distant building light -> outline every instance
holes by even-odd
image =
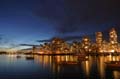
[[[116,51],[114,50],[110,50],[111,53],[112,51],[112,53]]]
[[[39,54],[43,54],[45,52],[38,52]]]

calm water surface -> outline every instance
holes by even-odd
[[[39,56],[35,55],[34,57],[36,58],[33,60],[26,60],[26,56],[25,55],[21,55],[21,58],[17,58],[16,55],[0,55],[0,79],[66,79],[70,78],[77,79],[120,79],[120,71],[118,70],[114,70],[106,68],[106,66],[104,62],[111,61],[118,61],[120,60],[120,56],[88,56],[88,61],[84,61],[77,65],[66,65],[58,64],[62,61],[77,61],[77,57],[73,56]]]

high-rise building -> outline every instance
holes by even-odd
[[[116,28],[112,28],[109,33],[109,35],[110,39],[109,37],[110,44],[117,44],[117,33],[115,29]]]
[[[109,47],[109,51],[112,52],[117,52],[118,51],[117,47],[118,49],[118,39],[117,41],[118,37],[117,39],[117,33],[115,29],[113,28],[112,28],[109,33],[109,38],[110,36],[109,40],[110,42]]]
[[[84,36],[81,43],[82,43],[82,48],[87,52],[89,52],[91,46],[91,42],[89,37],[85,36]]]
[[[95,33],[96,37],[96,43],[97,49],[95,49],[99,52],[102,52],[102,48],[103,38],[102,32],[97,32]]]
[[[64,45],[62,45],[66,42],[62,39],[60,38],[55,38],[57,37],[53,38],[51,43],[52,45],[52,50],[54,54],[56,53],[58,53],[56,54],[61,53],[62,49]]]
[[[101,45],[103,41],[103,37],[102,32],[96,32],[96,42],[97,46],[101,46]]]

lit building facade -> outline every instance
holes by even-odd
[[[68,53],[69,51],[69,47],[68,43],[67,43],[62,39],[58,38],[54,38],[51,43],[52,45],[52,49],[53,53],[57,54],[62,53]]]
[[[53,38],[51,42],[49,43],[50,44],[46,43],[42,45],[41,45],[40,49],[41,47],[40,51],[41,50],[40,52],[44,52],[54,54],[69,53],[80,53],[89,52],[93,53],[94,52],[100,53],[104,53],[108,52],[106,53],[113,52],[111,53],[116,52],[120,52],[120,43],[118,43],[118,38],[116,30],[113,28],[109,31],[109,41],[103,40],[103,36],[102,32],[96,32],[95,34],[96,38],[96,42],[94,43],[93,44],[88,36],[84,36],[81,41],[82,42],[75,41],[71,43],[68,43],[63,40],[64,39],[58,38]],[[33,48],[33,52],[35,52],[35,48]]]
[[[103,37],[102,32],[96,32],[96,44],[99,46],[101,46],[103,41]]]
[[[112,28],[109,33],[109,44],[110,42],[109,46],[109,50],[112,52],[118,52],[117,47],[118,49],[117,45],[118,47],[118,39],[117,41],[118,37],[117,39],[117,33],[115,29],[113,28]]]
[[[109,40],[111,44],[117,44],[118,43],[117,41],[118,37],[117,39],[117,33],[115,29],[113,28],[112,28],[109,33]]]
[[[97,52],[103,52],[100,50],[102,50],[103,38],[102,32],[97,32],[95,33],[96,37],[96,40]]]
[[[91,41],[89,37],[85,36],[84,36],[81,42],[82,44],[82,48],[83,48],[85,52],[90,52],[91,50]]]

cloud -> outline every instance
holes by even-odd
[[[81,32],[83,30],[85,31],[86,29],[92,31],[92,30],[101,28],[105,28],[106,27],[101,25],[104,24],[108,24],[112,23],[111,25],[119,23],[120,19],[120,9],[119,0],[87,0],[41,0],[38,4],[40,5],[38,6],[37,6],[34,13],[41,18],[47,18],[47,20],[52,21],[53,21],[57,22],[57,26],[56,24],[55,28],[58,33],[68,34],[67,33]],[[87,28],[91,27],[89,28],[91,29],[87,29]]]
[[[49,39],[45,39],[47,40],[38,40],[36,41],[41,43],[42,42],[51,42],[53,40]]]
[[[84,34],[83,36],[79,36],[73,35],[75,36],[70,35],[68,36],[61,36],[63,37],[59,36],[53,37],[49,39],[38,40],[36,41],[41,43],[44,42],[50,42],[55,38],[59,38],[65,41],[73,41],[74,40],[81,41],[82,37],[83,39]],[[94,38],[95,40],[95,34],[88,34],[90,35],[85,35],[86,36],[91,37],[89,38],[93,41]]]
[[[15,42],[11,39],[6,36],[7,35],[0,34],[0,49],[4,49],[2,48],[7,49],[9,49],[19,47],[17,43],[16,45]]]
[[[67,36],[56,36],[56,37],[53,37],[49,39],[44,39],[44,40],[37,40],[37,42],[40,42],[41,43],[41,42],[51,42],[53,40],[53,38],[55,38],[57,37],[62,39],[66,41],[81,40],[84,36],[88,36],[91,39],[92,42],[95,42],[95,33],[91,33],[91,34],[79,35],[79,36],[76,36],[76,35],[67,35]],[[112,28],[115,28],[116,31],[118,36],[118,39],[120,39],[120,30],[119,29],[120,29],[120,25],[114,25],[114,26],[110,26],[110,27],[101,31],[103,35],[103,40],[109,41],[109,33]],[[119,40],[118,40],[119,41]]]

